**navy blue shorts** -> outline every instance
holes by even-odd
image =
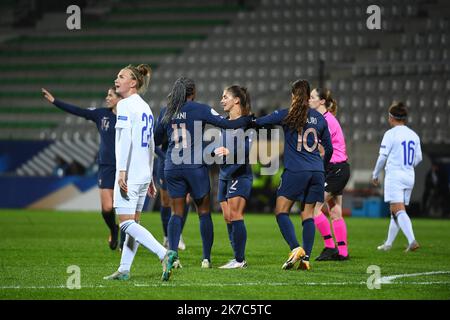
[[[227,180],[219,179],[218,186],[218,191],[217,198],[218,202],[228,201],[227,199],[239,196],[243,197],[247,200],[249,199],[252,187],[252,178],[244,177],[239,177],[233,180]]]
[[[210,192],[210,181],[209,179],[208,168],[205,166],[197,168],[181,169],[169,170],[165,170],[165,176],[167,183],[167,187],[170,198],[178,198],[185,197],[189,192],[191,197],[195,200],[201,199]]]
[[[115,174],[116,170],[115,165],[99,165],[98,174],[98,187],[101,189],[114,189],[115,178]]]
[[[293,172],[285,169],[281,177],[281,182],[277,192],[277,196],[283,196],[293,201],[300,201],[303,203],[307,203],[324,202],[324,187],[325,177],[324,172],[316,171],[307,171]]]
[[[155,176],[155,180],[156,184],[159,188],[163,190],[167,190],[167,182],[165,177],[164,166],[164,161],[156,160],[155,163],[154,170]]]

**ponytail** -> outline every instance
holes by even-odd
[[[129,65],[124,68],[130,71],[132,78],[132,79],[137,81],[137,85],[136,88],[139,94],[143,95],[144,94],[145,94],[148,88],[150,82],[152,71],[151,67],[149,65],[145,64],[141,64],[137,66]]]
[[[179,113],[182,107],[186,102],[188,97],[194,94],[195,90],[195,85],[194,81],[188,78],[182,77],[176,80],[173,87],[171,92],[168,96],[168,103],[166,111],[162,121],[164,123],[168,123],[175,115]]]
[[[292,130],[296,130],[300,133],[305,125],[307,120],[307,116],[309,109],[310,87],[308,82],[305,80],[296,80],[292,85],[292,99],[288,114],[284,121],[285,125]]]
[[[331,91],[327,89],[321,88],[315,88],[316,91],[320,100],[325,100],[325,106],[328,112],[332,113],[335,117],[337,115],[337,111],[338,107],[336,100],[332,98]]]

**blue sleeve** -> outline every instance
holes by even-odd
[[[266,125],[280,125],[288,113],[284,110],[278,110],[268,115],[255,119],[256,125],[260,127]]]
[[[201,111],[199,115],[200,119],[210,124],[221,128],[228,129],[235,129],[245,127],[251,122],[251,116],[244,116],[239,118],[235,120],[228,120],[221,116],[211,108],[209,106],[205,106]]]
[[[85,109],[66,103],[57,99],[55,99],[53,103],[56,106],[62,110],[77,116],[83,117],[88,120],[96,121],[96,114],[95,110]]]
[[[222,147],[225,145],[224,141],[226,133],[226,132],[223,128],[221,131],[220,137],[219,139],[215,139],[213,143],[210,143],[205,149],[207,153],[208,151],[210,155],[214,157],[216,156],[214,152],[215,149],[221,147]]]
[[[253,138],[253,133],[250,137],[246,137],[245,140],[245,153],[246,159],[248,159],[250,152],[251,147]]]
[[[160,147],[155,147],[155,152],[158,157],[159,158],[163,160],[165,160],[166,155],[165,154]]]
[[[160,113],[156,122],[156,124],[154,127],[154,136],[155,146],[158,146],[163,144],[164,138],[166,133],[166,129],[164,123],[163,125],[162,120],[163,118],[165,113],[165,109],[162,109]]]
[[[324,121],[324,124],[320,139],[321,143],[324,148],[325,153],[324,158],[324,163],[325,167],[326,167],[331,159],[333,153],[333,149],[330,135],[327,123],[328,122]]]

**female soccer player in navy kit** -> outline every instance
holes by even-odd
[[[252,140],[252,136],[246,135],[242,138],[244,133],[243,129],[239,131],[231,130],[222,130],[223,146],[219,147],[214,150],[215,155],[224,157],[224,163],[220,165],[219,179],[218,184],[218,198],[226,224],[230,241],[234,254],[234,258],[219,268],[228,269],[244,268],[248,265],[245,259],[245,248],[247,236],[246,227],[244,221],[244,210],[251,191],[253,178],[251,167],[249,163],[249,154]],[[229,119],[233,120],[250,114],[250,97],[246,88],[234,85],[224,90],[221,102],[225,112],[229,113]]]
[[[163,228],[164,236],[163,245],[168,249],[168,242],[167,231],[168,223],[170,219],[171,215],[171,204],[172,200],[168,193],[167,187],[167,183],[164,172],[165,164],[164,166],[168,145],[168,141],[167,137],[164,137],[163,142],[160,147],[156,147],[156,152],[158,156],[155,160],[156,166],[154,170],[154,174],[156,183],[159,187],[160,191],[160,214]],[[181,232],[184,227],[189,209],[189,203],[185,207],[185,211],[183,215],[182,228]],[[180,235],[180,240],[178,245],[178,249],[185,250],[186,246],[183,240],[182,235]],[[159,116],[156,122],[156,124],[160,123],[165,112],[165,108],[166,107],[162,108]],[[187,204],[188,200],[189,196],[187,196]]]
[[[95,122],[100,135],[100,146],[97,160],[99,165],[98,178],[98,186],[100,190],[100,195],[102,211],[102,215],[105,222],[110,230],[109,247],[113,250],[117,249],[118,241],[118,234],[119,228],[115,221],[115,216],[113,206],[113,195],[115,172],[116,168],[115,159],[115,138],[116,108],[117,104],[121,99],[120,95],[115,92],[115,88],[113,87],[108,89],[106,100],[107,108],[89,109],[84,109],[64,102],[54,98],[50,92],[43,88],[42,89],[45,99],[64,111],[86,119]]]
[[[314,218],[315,224],[324,240],[325,247],[322,252],[316,259],[317,261],[336,260],[349,260],[347,241],[347,229],[345,221],[342,214],[342,193],[350,177],[350,167],[347,161],[348,158],[346,150],[345,138],[341,127],[336,117],[337,105],[336,101],[332,98],[330,90],[320,88],[316,88],[311,93],[310,106],[321,113],[327,121],[333,147],[333,154],[329,164],[326,168],[325,199],[332,222],[333,229],[338,249],[336,247],[331,232],[330,223],[322,211],[322,205]]]
[[[169,194],[173,201],[173,212],[168,224],[169,251],[177,251],[181,230],[182,218],[185,206],[187,192],[194,199],[200,219],[200,230],[203,246],[203,253],[202,268],[211,268],[211,250],[213,242],[213,225],[210,210],[210,184],[208,170],[203,158],[203,129],[207,123],[223,128],[236,128],[243,127],[250,123],[252,117],[242,117],[236,120],[227,120],[219,115],[214,109],[207,105],[194,102],[196,93],[194,81],[188,78],[182,77],[176,80],[169,96],[169,103],[161,121],[157,126],[155,133],[155,144],[160,145],[165,135],[170,138],[165,163],[165,176],[167,180]],[[171,269],[173,265],[167,265],[165,269]]]
[[[314,242],[315,229],[314,220],[314,209],[316,204],[324,201],[324,167],[330,160],[333,150],[326,120],[319,112],[309,108],[310,88],[309,83],[304,80],[297,80],[292,85],[292,99],[290,108],[276,111],[268,115],[255,120],[257,126],[262,126],[270,124],[277,125],[282,125],[285,137],[284,162],[285,169],[282,175],[281,182],[277,192],[276,209],[276,218],[281,232],[291,250],[288,260],[283,264],[282,269],[291,269],[300,259],[299,269],[310,270],[309,260]],[[289,217],[289,213],[295,201],[301,201],[305,207],[302,213],[303,236],[302,234],[304,250],[299,244],[296,237],[294,227]],[[321,158],[318,146],[320,140],[325,151],[324,159]]]

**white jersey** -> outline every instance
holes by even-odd
[[[387,162],[385,167],[386,177],[395,178],[397,176],[403,176],[407,175],[414,180],[414,168],[422,159],[422,154],[420,142],[420,139],[416,133],[405,125],[399,125],[392,128],[385,133],[382,141],[379,153],[387,157]]]
[[[122,100],[117,104],[117,115],[116,130],[121,129],[131,129],[131,145],[129,150],[124,150],[123,146],[119,145],[124,141],[120,136],[116,131],[116,180],[119,171],[123,170],[127,170],[127,184],[143,184],[148,183],[152,180],[154,145],[153,133],[154,119],[152,112],[148,104],[138,94],[134,94]],[[119,159],[126,159],[126,164],[124,160],[121,164]],[[122,156],[120,152],[129,153]]]

